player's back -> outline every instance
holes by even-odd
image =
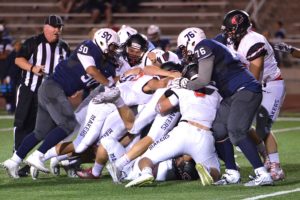
[[[212,74],[212,81],[214,81],[222,97],[226,97],[230,96],[235,93],[238,89],[242,88],[246,88],[254,92],[259,92],[261,89],[261,87],[254,77],[241,62],[238,56],[231,51],[224,45],[214,40],[204,39],[196,45],[195,50],[195,54],[199,61],[200,60],[206,58],[213,55],[214,57],[214,66]]]
[[[198,91],[194,91],[186,89],[172,89],[178,97],[179,101],[180,112],[182,116],[182,119],[199,123],[207,127],[211,127],[217,111],[218,106],[221,100],[221,97],[216,88],[212,86],[208,86]]]

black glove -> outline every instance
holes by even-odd
[[[287,44],[283,42],[282,43],[278,43],[274,44],[274,48],[275,50],[287,53],[291,53],[293,48],[292,46]]]

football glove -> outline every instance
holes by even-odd
[[[274,44],[274,48],[275,50],[287,53],[291,53],[293,48],[292,46],[287,44],[283,42],[282,43],[278,43]]]

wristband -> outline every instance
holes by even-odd
[[[32,65],[30,69],[30,72],[32,72],[33,68],[35,65]]]

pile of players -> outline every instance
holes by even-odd
[[[248,14],[241,10],[233,10],[225,15],[222,27],[222,33],[213,39],[207,39],[202,29],[194,27],[185,29],[179,34],[177,42],[178,54],[154,48],[146,38],[131,27],[124,26],[117,33],[107,28],[99,29],[95,34],[93,40],[87,40],[80,44],[68,59],[59,63],[53,76],[44,81],[39,91],[39,106],[37,124],[32,137],[27,137],[11,158],[1,164],[12,178],[19,178],[17,172],[22,161],[40,140],[44,140],[41,146],[24,160],[31,166],[31,174],[35,180],[38,176],[38,171],[59,175],[59,165],[74,166],[80,158],[81,162],[94,161],[93,168],[75,170],[76,176],[86,179],[99,179],[105,165],[115,183],[130,181],[125,187],[141,186],[153,183],[154,180],[161,181],[178,179],[189,180],[200,179],[202,185],[216,185],[237,184],[241,182],[240,170],[235,163],[233,145],[238,146],[253,167],[255,174],[250,181],[246,182],[245,186],[273,185],[275,181],[284,179],[285,175],[280,166],[276,140],[271,131],[272,124],[278,116],[285,94],[284,82],[274,57],[273,49],[263,36],[251,30],[251,23]],[[67,98],[80,90],[86,88],[94,88],[73,113]],[[219,159],[225,163],[225,172],[221,175]],[[45,166],[45,162],[50,159],[50,170]],[[250,125],[255,121],[255,129]],[[76,140],[71,140],[76,133]]]

